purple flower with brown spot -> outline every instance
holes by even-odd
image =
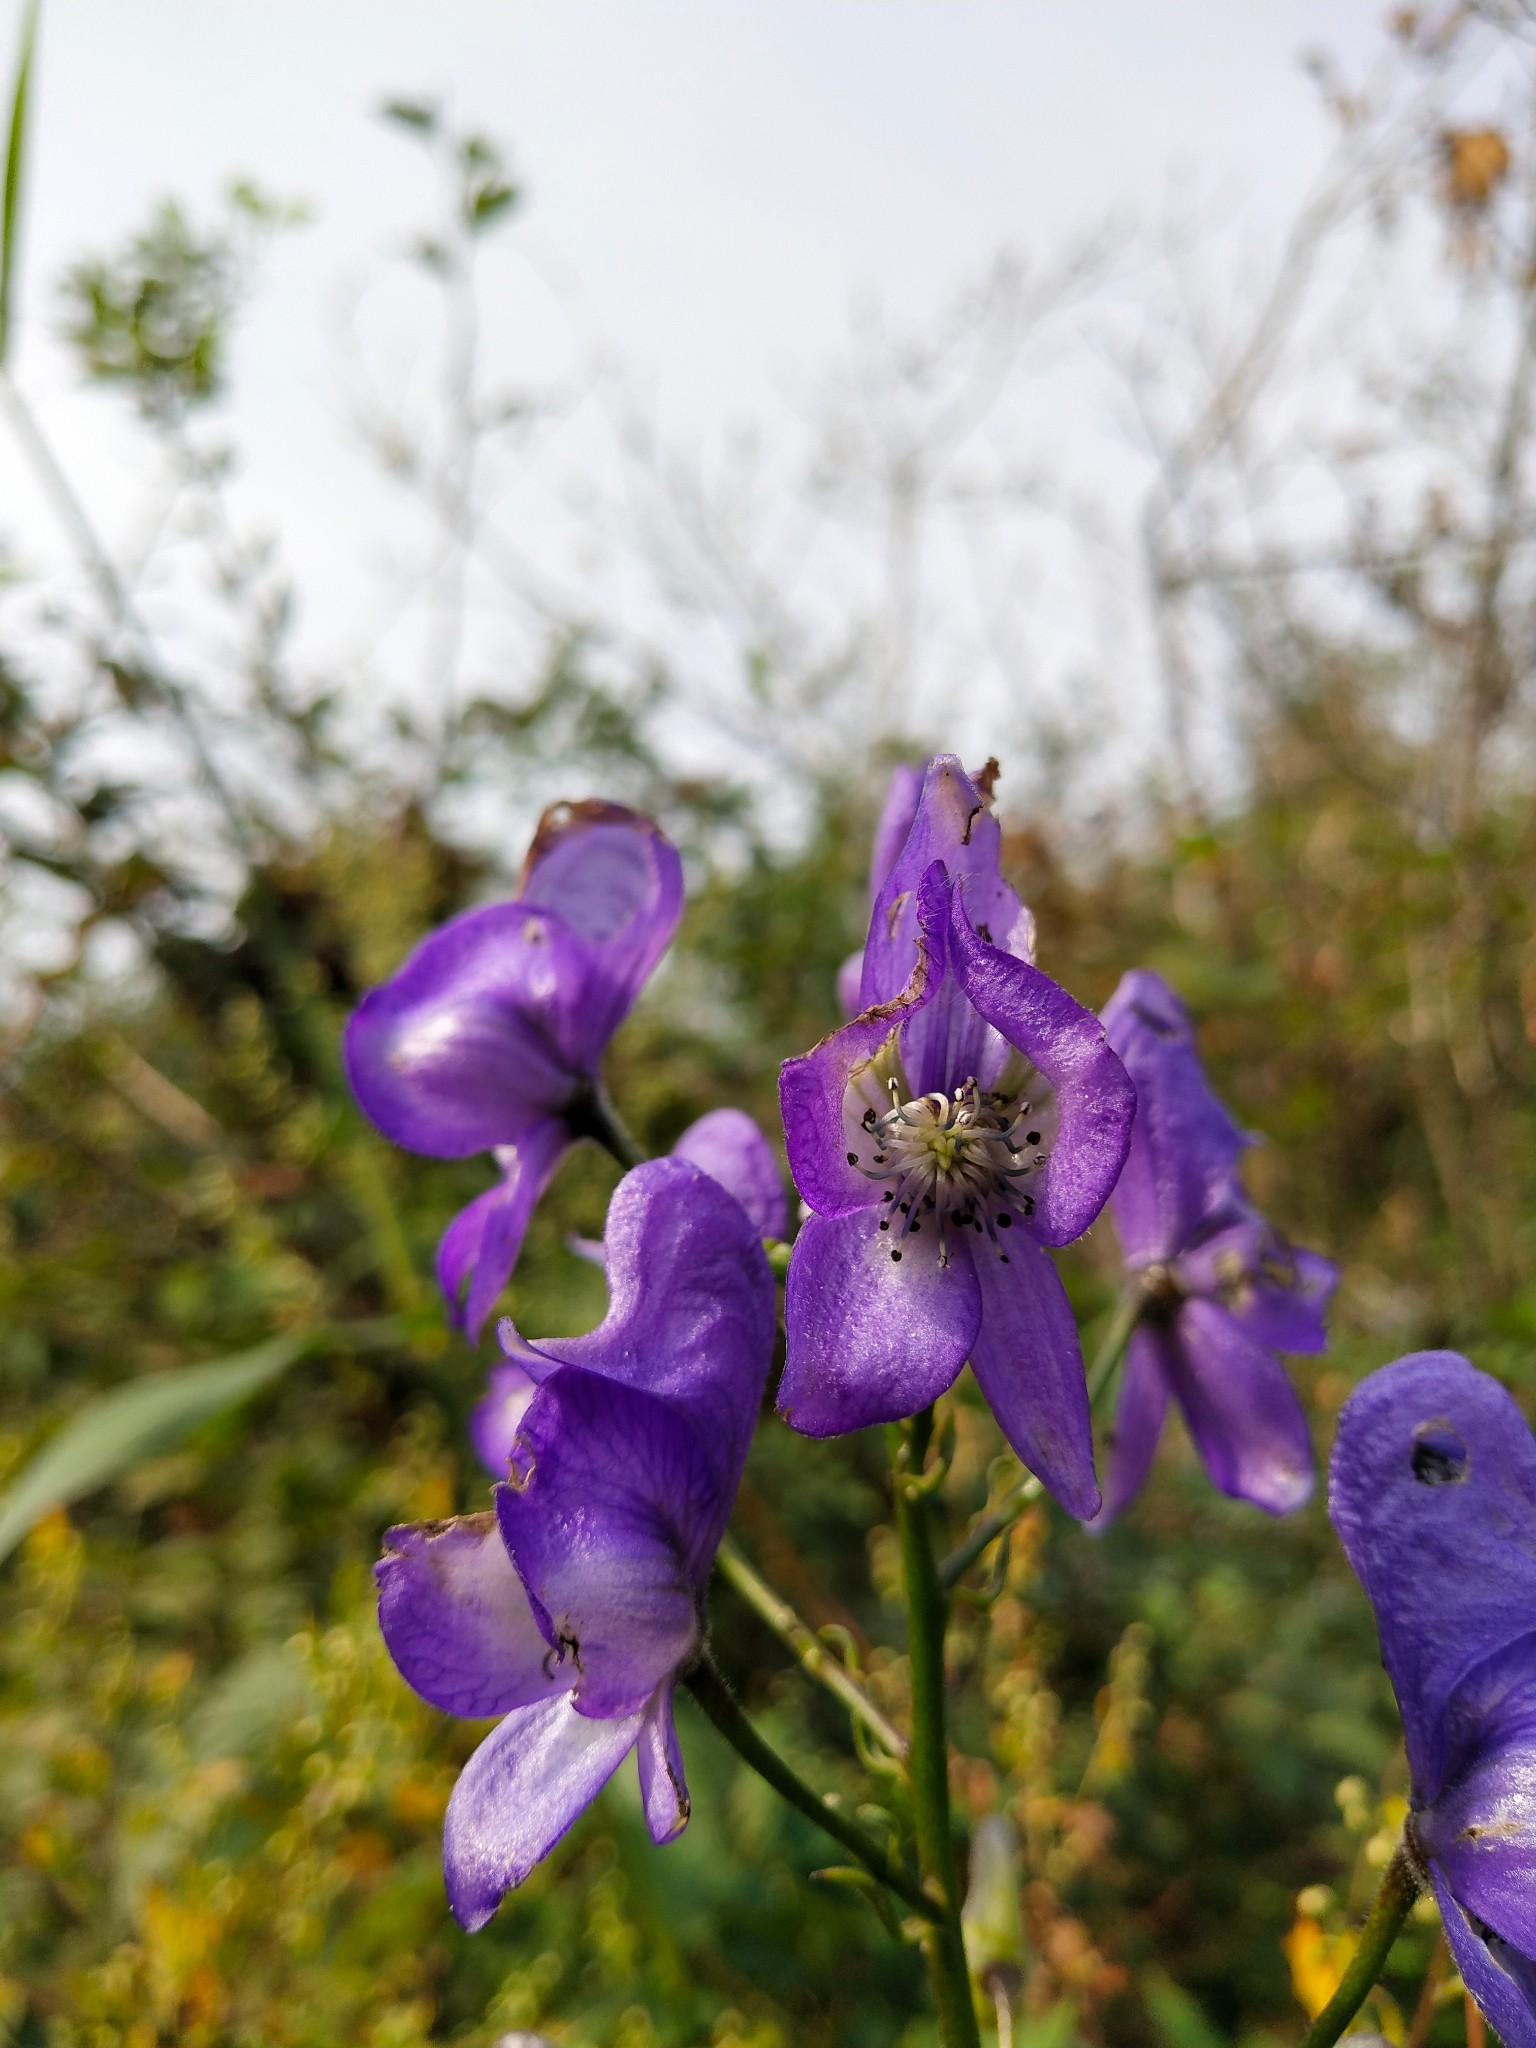
[[[636,1753],[644,1811],[655,1842],[671,1840],[688,1820],[688,1790],[671,1710],[675,1682],[703,1647],[705,1587],[739,1482],[763,1394],[775,1333],[775,1289],[759,1237],[740,1205],[698,1167],[670,1158],[635,1168],[614,1192],[605,1237],[611,1293],[609,1316],[590,1335],[535,1344],[514,1340],[529,1387],[506,1482],[494,1489],[495,1512],[390,1530],[378,1572],[381,1628],[397,1668],[423,1699],[453,1715],[502,1717],[465,1766],[447,1808],[444,1871],[454,1916],[472,1932],[560,1839],[630,1752]]]
[[[787,1360],[779,1407],[794,1427],[820,1437],[917,1413],[948,1388],[968,1360],[1010,1444],[1074,1515],[1088,1518],[1099,1505],[1077,1326],[1046,1248],[1074,1240],[1099,1214],[1125,1158],[1135,1097],[1098,1020],[1033,965],[1033,922],[999,872],[1000,833],[990,808],[990,777],[974,781],[951,755],[930,761],[906,837],[877,896],[862,961],[859,1016],[782,1071],[781,1099],[791,1170],[811,1213],[795,1242],[786,1285]]]
[[[1536,2048],[1536,1444],[1516,1404],[1500,1385],[1454,1352],[1423,1352],[1402,1358],[1362,1381],[1341,1413],[1329,1474],[1329,1514],[1377,1618],[1383,1659],[1401,1711],[1411,1778],[1409,1842],[1434,1890],[1451,1951],[1463,1982],[1508,2048]]]
[[[1247,1200],[1238,1178],[1239,1160],[1248,1143],[1204,1078],[1188,1011],[1160,976],[1143,968],[1125,976],[1102,1014],[1109,1037],[1136,1086],[1137,1107],[1130,1152],[1110,1205],[1129,1271],[1148,1296],[1142,1319],[1131,1336],[1113,1430],[1104,1515],[1118,1514],[1143,1483],[1161,1434],[1170,1397],[1178,1404],[1212,1481],[1220,1490],[1279,1515],[1294,1510],[1310,1496],[1313,1480],[1310,1438],[1304,1414],[1277,1352],[1320,1352],[1327,1344],[1324,1314],[1338,1270],[1318,1254],[1289,1245]]]
[[[590,801],[553,806],[541,820],[514,900],[461,914],[423,941],[389,981],[366,996],[349,1022],[344,1047],[349,1080],[363,1110],[386,1136],[405,1148],[444,1159],[491,1152],[502,1178],[456,1217],[440,1243],[437,1274],[454,1321],[475,1339],[515,1264],[532,1212],[565,1151],[581,1137],[602,1135],[606,1116],[599,1079],[604,1050],[670,941],[682,907],[683,879],[677,851],[652,821],[619,805]]]

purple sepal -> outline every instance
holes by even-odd
[[[571,1678],[541,1632],[492,1513],[482,1513],[443,1522],[400,1526],[386,1532],[384,1556],[376,1566],[381,1630],[393,1661],[412,1688],[441,1711],[472,1718],[502,1713],[569,1689]]]
[[[469,1427],[470,1442],[481,1463],[496,1477],[506,1477],[515,1440],[538,1384],[522,1363],[509,1359],[491,1368],[487,1378],[487,1390],[472,1412]]]
[[[444,1872],[451,1909],[463,1929],[472,1933],[489,1922],[505,1892],[519,1884],[571,1827],[634,1746],[644,1718],[640,1711],[612,1721],[579,1715],[568,1694],[511,1712],[483,1741],[463,1769],[449,1802],[444,1827]]]
[[[1504,1651],[1529,1631],[1536,1613],[1536,1443],[1509,1393],[1454,1352],[1423,1352],[1409,1355],[1362,1381],[1342,1410],[1330,1467],[1329,1511],[1344,1548],[1376,1611],[1385,1664],[1401,1708],[1417,1806],[1429,1806],[1439,1796],[1447,1763],[1448,1707],[1474,1667]]]
[[[1131,1266],[1174,1258],[1187,1245],[1208,1212],[1233,1184],[1238,1162],[1250,1140],[1233,1121],[1205,1079],[1188,1011],[1164,980],[1151,970],[1137,969],[1124,977],[1101,1013],[1109,1043],[1120,1056],[1137,1090],[1138,1105],[1130,1153],[1115,1191],[1113,1217],[1127,1261]]]
[[[497,1147],[495,1157],[504,1177],[460,1212],[440,1240],[436,1275],[453,1323],[474,1343],[515,1266],[532,1213],[571,1142],[564,1123],[552,1118],[534,1128],[516,1147]]]
[[[675,1838],[686,1825],[690,1814],[690,1800],[673,1717],[673,1685],[669,1682],[659,1687],[645,1708],[636,1748],[642,1803],[653,1842],[660,1846]]]
[[[999,873],[1000,832],[990,807],[990,794],[966,773],[955,756],[938,755],[928,763],[911,825],[875,899],[864,955],[861,1000],[865,1007],[891,1000],[907,985],[916,963],[918,934],[917,899],[921,881],[935,862],[940,862],[973,922],[997,948],[1026,960],[1033,955],[1033,920]]]
[[[672,1148],[671,1156],[693,1163],[730,1192],[741,1205],[761,1238],[782,1240],[788,1231],[788,1207],[782,1178],[771,1145],[753,1119],[739,1108],[723,1107],[702,1115],[682,1133]]]
[[[666,1401],[577,1366],[556,1370],[533,1397],[517,1436],[513,1481],[495,1488],[501,1532],[547,1642],[572,1667],[577,1710],[608,1720],[640,1709],[663,1679],[691,1657],[701,1638],[700,1598],[718,1535],[718,1496],[709,1460],[690,1421]]]
[[[1098,1514],[1101,1497],[1095,1473],[1090,1411],[1076,1323],[1061,1281],[1049,1256],[1017,1231],[1004,1258],[977,1244],[972,1253],[981,1293],[981,1323],[970,1353],[974,1375],[1011,1448],[1071,1515],[1086,1521]]]
[[[1017,1051],[1022,1052],[1055,1093],[1055,1129],[1046,1166],[1028,1183],[1036,1205],[1023,1224],[1041,1243],[1057,1246],[1073,1241],[1093,1223],[1110,1195],[1126,1161],[1136,1107],[1135,1091],[1099,1020],[1035,966],[984,942],[973,928],[966,904],[957,901],[953,927],[953,957],[956,976],[970,1005]]]
[[[1455,1896],[1444,1873],[1431,1862],[1430,1877],[1455,1966],[1472,1997],[1496,2031],[1505,2048],[1536,2048],[1536,1964],[1488,1930],[1475,1926]]]
[[[1165,1423],[1171,1376],[1167,1352],[1175,1340],[1170,1330],[1143,1324],[1130,1337],[1110,1438],[1109,1469],[1098,1527],[1119,1514],[1139,1490],[1149,1471]]]
[[[1276,1516],[1292,1512],[1310,1497],[1314,1484],[1310,1438],[1305,1415],[1283,1367],[1272,1353],[1252,1341],[1219,1304],[1197,1297],[1184,1302],[1178,1311],[1174,1341],[1166,1350],[1171,1387],[1213,1485]]]
[[[906,843],[919,806],[925,779],[924,770],[904,762],[893,770],[872,843],[868,883],[871,908],[877,900]]]
[[[791,1257],[786,1283],[787,1356],[778,1394],[779,1413],[801,1433],[822,1438],[916,1413],[949,1388],[964,1364],[980,1327],[981,1293],[969,1246],[958,1245],[947,1268],[939,1265],[936,1235],[905,1240],[899,1264],[891,1260],[889,1235],[881,1235],[870,1210],[839,1217],[810,1216],[800,1229]]]
[[[546,1340],[536,1348],[523,1345],[507,1322],[501,1326],[503,1346],[518,1345],[514,1356],[539,1380],[557,1364],[571,1363],[663,1397],[691,1419],[715,1471],[722,1530],[755,1427],[777,1328],[776,1292],[762,1244],[744,1210],[709,1176],[683,1160],[668,1158],[648,1162],[624,1176],[612,1198],[604,1231],[611,1304],[602,1325],[584,1336]]]

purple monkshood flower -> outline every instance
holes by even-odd
[[[1515,1403],[1497,1382],[1450,1351],[1411,1354],[1367,1377],[1343,1408],[1329,1473],[1329,1515],[1376,1613],[1383,1657],[1402,1715],[1411,1779],[1409,1838],[1433,1886],[1452,1954],[1468,1989],[1508,2048],[1536,2048],[1536,1444]]]
[[[771,1359],[776,1321],[774,1285],[759,1237],[740,1205],[694,1165],[668,1158],[635,1168],[614,1192],[606,1228],[611,1310],[590,1335],[518,1347],[532,1385],[505,1483],[494,1488],[495,1512],[391,1529],[378,1570],[381,1631],[401,1675],[430,1704],[462,1717],[503,1716],[462,1771],[445,1815],[443,1867],[455,1918],[472,1932],[560,1839],[631,1750],[637,1754],[642,1801],[653,1840],[667,1842],[687,1823],[688,1793],[672,1716],[673,1685],[703,1645],[703,1592],[743,1469]]]
[[[862,968],[859,1016],[782,1070],[781,1099],[791,1170],[811,1213],[793,1247],[786,1288],[787,1359],[780,1411],[804,1434],[825,1436],[918,1413],[951,1385],[967,1359],[1011,1446],[1075,1516],[1090,1518],[1100,1504],[1077,1325],[1046,1250],[1077,1238],[1099,1214],[1124,1160],[1134,1108],[1133,1089],[1098,1020],[1032,964],[1032,920],[998,873],[999,833],[987,795],[951,755],[930,761],[908,833],[875,902]]]
[[[1138,1103],[1130,1151],[1110,1204],[1128,1268],[1149,1294],[1147,1312],[1131,1337],[1114,1426],[1104,1517],[1120,1512],[1147,1476],[1171,1396],[1177,1401],[1211,1479],[1220,1490],[1279,1515],[1298,1507],[1313,1490],[1312,1455],[1305,1415],[1275,1352],[1320,1352],[1327,1345],[1323,1313],[1337,1280],[1337,1268],[1320,1255],[1290,1246],[1249,1203],[1238,1182],[1238,1161],[1250,1140],[1234,1123],[1204,1077],[1188,1012],[1167,984],[1150,969],[1126,974],[1101,1015],[1110,1040],[1135,1084]]]
[[[541,819],[514,900],[463,913],[424,940],[389,981],[366,996],[346,1027],[345,1056],[349,1080],[363,1110],[386,1136],[407,1149],[445,1159],[491,1151],[503,1177],[455,1218],[438,1247],[438,1277],[455,1323],[475,1339],[515,1264],[533,1209],[567,1148],[603,1128],[599,1070],[605,1048],[671,939],[684,897],[678,852],[652,821],[620,805],[589,801],[553,806]]]
[[[685,1130],[669,1155],[698,1166],[737,1200],[760,1238],[783,1239],[788,1227],[787,1203],[777,1161],[762,1131],[744,1111],[727,1107],[708,1112]],[[517,1432],[536,1384],[523,1362],[525,1348],[509,1318],[500,1327],[507,1358],[489,1371],[487,1391],[472,1413],[469,1436],[482,1463],[495,1476],[505,1472]],[[574,1237],[567,1241],[578,1254],[606,1267],[608,1254],[605,1241]]]

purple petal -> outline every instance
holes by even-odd
[[[904,847],[916,815],[924,784],[924,771],[909,764],[900,764],[893,770],[872,845],[868,886],[871,905],[877,900]]]
[[[463,1157],[518,1141],[569,1104],[595,1066],[584,1058],[590,1033],[569,1031],[570,1015],[590,999],[587,947],[550,914],[514,901],[464,913],[424,940],[390,981],[366,995],[345,1029],[345,1056],[349,1079],[361,1107],[386,1136],[408,1149],[440,1157]]]
[[[675,1838],[686,1825],[690,1812],[690,1800],[673,1718],[673,1687],[669,1682],[659,1688],[645,1708],[637,1745],[637,1760],[642,1801],[653,1842],[660,1846]]]
[[[940,868],[926,874],[919,892],[922,953],[910,984],[898,1000],[868,1010],[800,1057],[786,1061],[781,1071],[780,1100],[791,1172],[803,1199],[821,1216],[841,1216],[866,1207],[879,1199],[876,1184],[847,1155],[857,1154],[864,1136],[858,1122],[867,1106],[883,1113],[891,1104],[882,1091],[887,1070],[895,1072],[899,1031],[930,1001],[943,978],[949,890]]]
[[[1155,1327],[1144,1324],[1132,1332],[1110,1440],[1110,1466],[1100,1524],[1120,1514],[1145,1481],[1158,1445],[1166,1415],[1169,1381],[1164,1355],[1171,1336]]]
[[[1027,958],[1033,949],[1033,921],[999,874],[1000,832],[990,808],[990,797],[963,769],[955,756],[939,755],[929,761],[914,817],[900,852],[876,897],[864,957],[861,999],[865,1007],[895,999],[906,986],[918,961],[918,896],[922,880],[936,860],[941,863],[972,918],[1000,949]]]
[[[1099,1214],[1125,1162],[1136,1105],[1135,1091],[1100,1022],[1039,969],[984,942],[971,927],[964,905],[957,902],[953,919],[951,954],[954,971],[971,1005],[1053,1085],[1058,1123],[1047,1163],[1029,1183],[1035,1206],[1025,1225],[1041,1243],[1060,1246],[1079,1236]]]
[[[564,1125],[553,1118],[535,1127],[519,1145],[497,1147],[496,1158],[503,1171],[502,1179],[466,1207],[449,1226],[439,1244],[436,1273],[453,1323],[474,1343],[515,1266],[532,1213],[571,1141]]]
[[[444,1824],[444,1872],[451,1909],[468,1933],[486,1924],[507,1891],[518,1885],[572,1826],[635,1744],[643,1716],[638,1712],[616,1720],[592,1719],[577,1713],[568,1695],[511,1712],[469,1758],[450,1800]]]
[[[786,1285],[787,1360],[778,1395],[779,1413],[802,1434],[823,1437],[916,1414],[952,1384],[974,1344],[981,1314],[981,1295],[969,1244],[953,1246],[949,1266],[940,1266],[937,1233],[905,1238],[894,1262],[890,1234],[882,1234],[872,1210],[838,1218],[811,1217],[801,1228],[791,1256]]]
[[[1171,1387],[1213,1485],[1274,1515],[1287,1514],[1309,1499],[1313,1486],[1311,1445],[1305,1415],[1283,1367],[1271,1352],[1252,1342],[1220,1305],[1201,1299],[1189,1299],[1181,1306],[1171,1338],[1161,1347]]]
[[[788,1231],[788,1210],[782,1177],[771,1146],[752,1118],[739,1109],[728,1107],[709,1112],[687,1128],[672,1147],[672,1156],[690,1161],[725,1188],[742,1205],[760,1238],[783,1239]]]
[[[1012,1450],[1072,1515],[1088,1521],[1098,1513],[1101,1497],[1095,1474],[1090,1413],[1076,1321],[1051,1258],[1016,1230],[1012,1232],[1005,1257],[979,1241],[971,1248],[982,1299],[981,1323],[970,1353],[973,1372]]]
[[[1536,1612],[1536,1445],[1515,1403],[1498,1383],[1452,1352],[1411,1354],[1362,1381],[1341,1413],[1330,1469],[1329,1511],[1344,1548],[1375,1609],[1386,1667],[1402,1710],[1416,1806],[1429,1806],[1438,1796],[1450,1756],[1446,1709],[1470,1672],[1526,1633]]]
[[[1183,1251],[1174,1265],[1179,1282],[1188,1292],[1216,1299],[1251,1338],[1268,1349],[1300,1353],[1319,1353],[1327,1348],[1325,1312],[1337,1282],[1338,1268],[1319,1254],[1289,1246],[1234,1188],[1214,1217],[1202,1226],[1197,1242]]]
[[[595,800],[555,805],[544,813],[526,862],[519,892],[520,901],[553,911],[589,947],[594,1014],[586,1021],[584,1046],[594,1061],[661,957],[674,932],[683,903],[683,875],[678,851],[650,819],[624,807]]]
[[[381,1634],[400,1673],[420,1696],[444,1712],[472,1718],[500,1713],[570,1689],[570,1672],[561,1672],[536,1621],[492,1513],[482,1513],[443,1522],[398,1526],[385,1533],[385,1554],[376,1567]]]
[[[497,1477],[506,1477],[515,1440],[538,1384],[522,1364],[510,1360],[490,1369],[486,1393],[472,1411],[469,1432],[474,1451],[487,1470]]]
[[[1490,1939],[1475,1929],[1453,1894],[1444,1874],[1431,1862],[1430,1876],[1454,1962],[1468,1991],[1496,2031],[1505,2048],[1536,2048],[1536,1965],[1496,1937]]]
[[[1480,1756],[1418,1821],[1422,1848],[1441,1866],[1458,1900],[1473,1915],[1522,1952],[1536,1952],[1536,1728],[1522,1742],[1501,1745]]]
[[[1188,1012],[1160,975],[1140,968],[1126,975],[1105,1007],[1102,1020],[1112,1047],[1120,1055],[1135,1085],[1138,1103],[1130,1154],[1115,1192],[1114,1219],[1127,1261],[1133,1266],[1178,1255],[1211,1205],[1232,1182],[1239,1157],[1249,1141],[1232,1120],[1204,1077]]]
[[[724,1519],[710,1462],[691,1423],[666,1400],[570,1365],[552,1374],[531,1402],[519,1434],[514,1468],[523,1476],[495,1489],[500,1528],[548,1642],[567,1651],[578,1673],[573,1694],[581,1712],[606,1718],[639,1710],[658,1685],[691,1656],[701,1638],[699,1599]]]
[[[604,1233],[611,1304],[603,1324],[586,1336],[547,1340],[537,1348],[540,1359],[573,1363],[668,1399],[692,1419],[713,1463],[724,1513],[733,1498],[760,1408],[777,1329],[776,1292],[761,1242],[744,1210],[701,1170],[678,1158],[652,1161],[624,1176],[611,1201]]]

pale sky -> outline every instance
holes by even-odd
[[[316,222],[276,247],[242,334],[228,427],[242,448],[241,515],[279,532],[304,589],[299,651],[313,665],[353,663],[365,648],[406,526],[346,427],[336,336],[358,309],[377,358],[408,376],[419,308],[380,275],[380,260],[428,210],[429,186],[414,152],[374,116],[389,93],[442,94],[457,116],[508,138],[530,204],[489,272],[489,354],[515,378],[599,358],[623,367],[628,392],[684,446],[707,451],[744,419],[765,418],[837,356],[858,300],[918,318],[1002,246],[1046,251],[1111,212],[1156,211],[1172,180],[1215,194],[1237,231],[1261,241],[1293,208],[1323,159],[1329,134],[1300,53],[1321,43],[1353,74],[1381,44],[1380,0],[804,0],[45,0],[28,186],[18,373],[109,533],[128,533],[139,488],[132,440],[103,399],[77,397],[52,329],[51,278],[78,252],[110,245],[170,192],[200,208],[232,174],[311,203]],[[7,443],[0,442],[0,523],[31,564],[51,563],[59,541]],[[540,490],[579,489],[592,431],[578,423],[541,453]],[[1087,476],[1113,476],[1112,429],[1084,421],[1074,455]],[[0,61],[8,70],[19,6],[0,0]],[[513,508],[537,554],[538,492]],[[1037,387],[1042,426],[1059,407],[1047,368]]]

